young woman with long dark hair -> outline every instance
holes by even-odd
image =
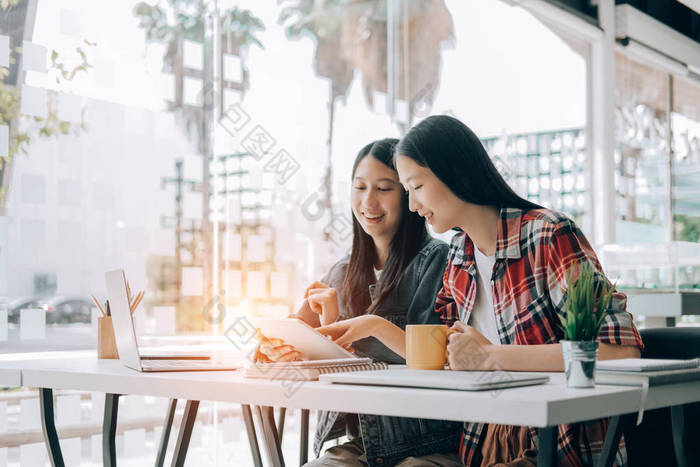
[[[353,164],[351,198],[353,233],[351,253],[336,263],[321,281],[313,283],[306,291],[304,305],[295,315],[315,327],[342,323],[353,339],[343,344],[357,354],[390,363],[404,363],[403,356],[373,337],[379,329],[389,328],[400,335],[407,324],[441,324],[440,316],[434,312],[434,302],[441,283],[448,247],[444,242],[431,238],[421,217],[408,209],[408,201],[393,164],[393,152],[397,139],[383,139],[369,144],[362,148]],[[308,464],[312,466],[337,465],[412,465],[410,457],[437,453],[431,457],[434,466],[460,465],[455,455],[462,426],[453,422],[395,417],[320,412],[314,446],[315,453],[319,455],[324,442],[348,434],[351,442],[329,448],[324,455]],[[299,353],[283,343],[263,355],[264,349],[260,348],[258,358],[279,361],[296,359]]]
[[[563,371],[562,351],[558,343],[563,337],[559,318],[563,316],[568,277],[585,264],[595,269],[600,281],[607,281],[593,249],[577,225],[564,214],[541,207],[518,196],[500,176],[477,136],[463,122],[448,116],[431,116],[414,126],[396,146],[394,161],[402,184],[408,193],[410,210],[419,214],[439,233],[456,228],[435,309],[444,322],[460,332],[450,336],[448,347],[450,369],[458,370]],[[531,465],[535,463],[536,431],[528,428],[465,423],[459,453],[466,465]],[[625,311],[626,296],[616,291],[599,336],[599,359],[639,357],[642,342],[630,314]],[[558,426],[558,461],[560,465],[593,465],[601,449],[609,420]],[[618,465],[626,464],[626,454],[621,441],[616,459]]]

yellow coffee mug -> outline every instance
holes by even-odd
[[[406,360],[408,367],[412,369],[433,370],[440,370],[444,369],[447,359],[447,352],[446,348],[448,340],[448,336],[458,331],[456,331],[444,325],[406,325]]]

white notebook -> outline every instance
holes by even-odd
[[[373,362],[371,358],[352,358],[350,359],[332,359],[290,362],[272,363],[260,363],[250,366],[245,369],[245,377],[250,378],[254,378],[278,380],[296,380],[307,381],[318,380],[320,375],[324,374],[361,371],[370,371],[387,369],[388,365],[383,362]]]
[[[665,371],[669,370],[692,369],[700,367],[700,358],[686,360],[672,359],[653,359],[631,358],[626,359],[606,360],[596,362],[596,371],[638,372]]]

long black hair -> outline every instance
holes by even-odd
[[[399,155],[409,157],[421,166],[429,168],[460,200],[479,205],[502,207],[513,207],[528,210],[542,207],[517,195],[499,173],[479,139],[474,132],[458,119],[445,115],[429,116],[411,128],[407,134],[400,140],[395,149],[395,157]]]
[[[375,283],[374,267],[378,258],[372,237],[365,232],[356,218],[352,215],[353,231],[352,249],[342,288],[341,296],[353,317],[374,311],[398,284],[406,268],[420,250],[428,234],[424,220],[416,213],[409,210],[407,196],[402,196],[401,207],[402,212],[399,226],[390,244],[388,257],[376,289],[378,294],[373,302],[369,298],[369,285]],[[369,143],[360,150],[354,162],[352,170],[352,180],[360,162],[366,157],[373,157],[396,172],[393,162],[393,152],[398,139],[388,138]]]

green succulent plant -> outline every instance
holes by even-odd
[[[564,333],[565,339],[572,341],[592,341],[597,339],[615,290],[615,286],[608,283],[604,276],[588,264],[584,264],[569,273],[567,277],[568,289],[566,294],[565,309],[565,316],[560,316],[561,326]]]

